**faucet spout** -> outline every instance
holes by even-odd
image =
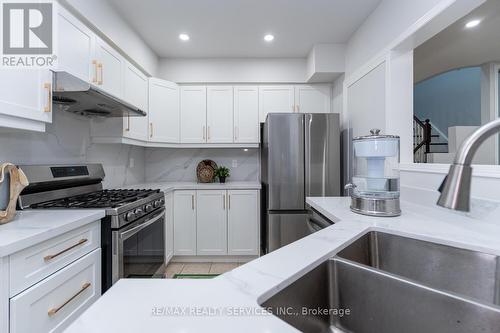
[[[472,172],[471,162],[476,152],[483,142],[496,133],[500,132],[500,119],[496,119],[480,127],[474,132],[461,144],[448,173],[440,187],[441,194],[437,203],[440,206],[454,210],[465,211],[470,211],[470,196]]]

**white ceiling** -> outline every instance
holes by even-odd
[[[490,0],[467,15],[457,21],[414,50],[414,79],[416,83],[422,80],[453,69],[479,65],[490,62],[495,62],[500,61],[500,0]],[[466,23],[475,19],[480,19],[481,22],[479,26],[469,29],[464,28]]]
[[[141,0],[108,0],[132,27],[143,37],[146,42],[159,56],[176,58],[185,57],[193,58],[212,57],[305,57],[315,43],[345,43],[378,4],[381,0]],[[273,43],[264,43],[263,36],[268,32],[276,35]],[[178,38],[179,33],[188,33],[192,39],[188,42],[181,42]]]

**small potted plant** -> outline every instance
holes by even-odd
[[[223,166],[221,166],[216,169],[215,175],[219,178],[219,182],[221,183],[225,183],[226,179],[226,178],[230,176],[230,171],[227,167]]]

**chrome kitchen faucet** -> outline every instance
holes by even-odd
[[[471,163],[475,153],[484,141],[494,134],[500,132],[500,119],[496,119],[480,127],[465,140],[461,144],[448,173],[439,189],[441,194],[437,203],[440,206],[451,209],[461,211],[470,211],[470,195],[472,170]]]

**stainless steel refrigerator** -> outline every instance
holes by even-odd
[[[308,235],[315,230],[309,219],[310,211],[305,202],[305,198],[309,196],[340,196],[340,145],[339,114],[312,114],[272,113],[267,116],[266,121],[262,128],[261,160],[262,200],[262,250],[267,253]]]

